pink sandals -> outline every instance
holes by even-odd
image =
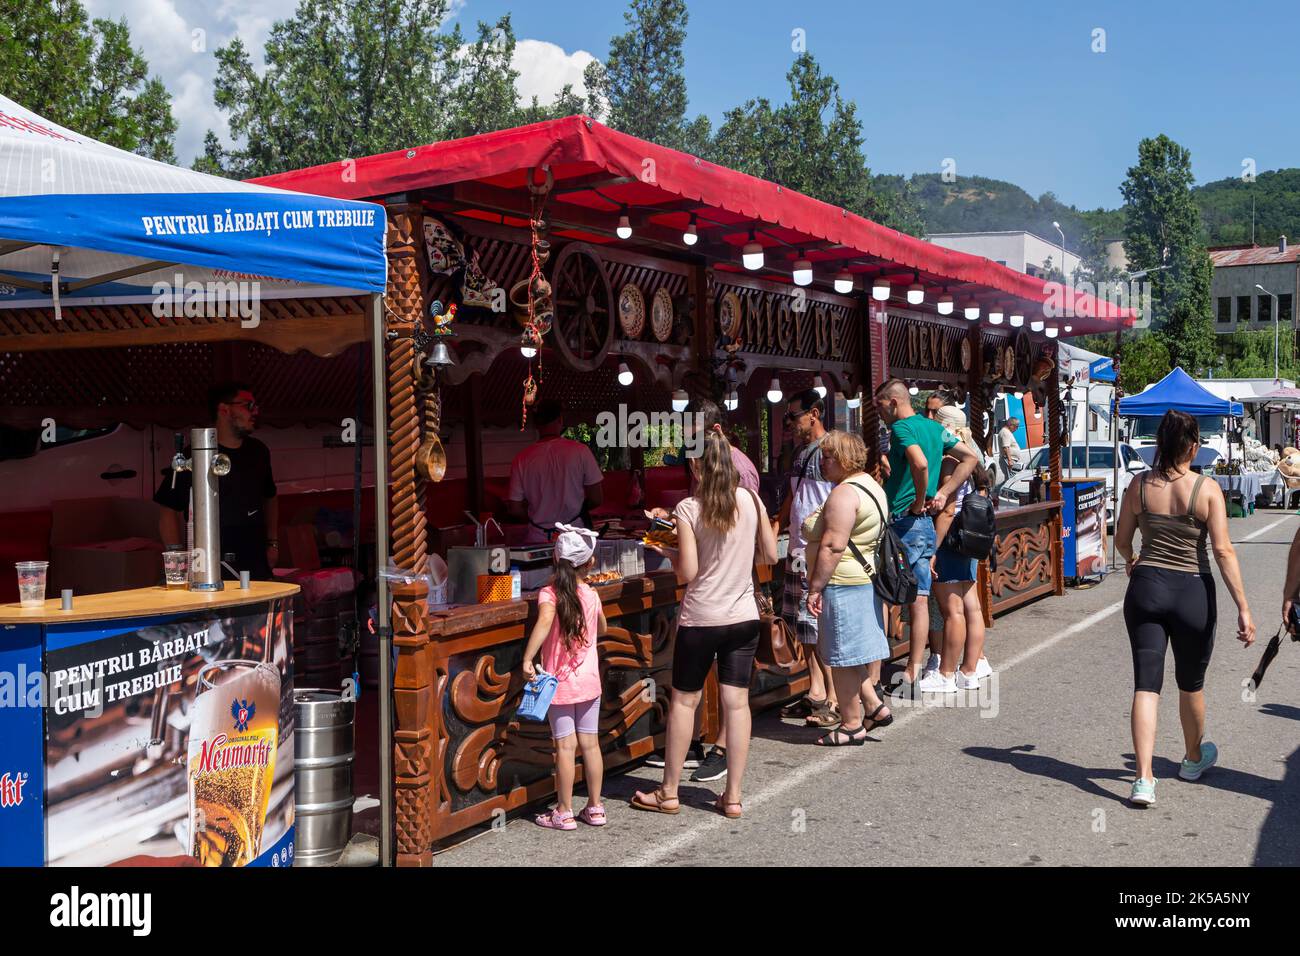
[[[549,829],[572,831],[577,829],[577,824],[571,811],[561,811],[557,808],[536,816],[534,820],[535,824],[541,827]]]
[[[558,807],[538,815],[534,819],[535,824],[543,828],[570,831],[578,829],[576,819],[594,827],[604,826],[607,822],[604,806],[588,804],[576,817],[571,811],[560,811]]]

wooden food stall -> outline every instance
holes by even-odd
[[[523,680],[518,666],[534,605],[530,599],[450,608],[430,606],[428,559],[466,543],[465,509],[476,523],[494,517],[505,527],[497,544],[512,544],[501,506],[511,458],[533,440],[525,395],[562,400],[567,424],[593,428],[603,412],[665,412],[688,397],[708,397],[728,407],[732,438],[756,463],[769,507],[775,510],[786,440],[771,389],[787,396],[822,379],[833,426],[862,429],[875,456],[879,450],[872,390],[891,374],[958,386],[982,410],[1000,389],[1042,389],[1041,365],[1054,368],[1055,350],[1043,331],[1007,333],[980,316],[1002,302],[1042,319],[1051,287],[995,263],[925,243],[780,187],[614,131],[582,116],[349,161],[347,177],[332,164],[266,177],[261,184],[384,203],[389,217],[390,292],[386,311],[394,565],[408,576],[394,587],[397,863],[428,866],[438,841],[550,793],[550,743],[545,728],[513,721]],[[671,575],[660,570],[599,587],[612,630],[600,646],[604,680],[602,729],[609,768],[637,759],[662,746],[675,614],[680,593]],[[995,612],[1061,587],[1052,505],[1018,513],[999,544],[1005,559],[990,587]],[[606,461],[603,515],[629,530],[643,505],[673,504],[686,490],[683,466],[641,468],[646,450]],[[808,686],[803,661],[788,673],[761,668],[751,695],[757,708],[788,699]],[[1102,318],[1072,318],[1075,332],[1111,329],[1126,317],[1104,312]],[[436,435],[447,465],[431,475],[417,460]],[[1060,402],[1046,389],[1054,449],[1059,438]],[[716,727],[716,699],[710,690],[703,710],[706,733]]]

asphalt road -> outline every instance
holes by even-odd
[[[699,806],[721,790],[721,783],[683,785],[683,811],[675,817],[634,811],[625,804],[634,789],[653,789],[659,772],[642,766],[606,780],[607,827],[558,833],[535,827],[529,814],[478,834],[438,855],[437,865],[720,865],[1019,865],[1220,866],[1300,864],[1300,645],[1285,643],[1254,700],[1243,687],[1278,623],[1287,548],[1300,522],[1291,512],[1265,511],[1230,523],[1259,632],[1256,646],[1244,650],[1235,639],[1235,608],[1221,584],[1218,640],[1207,678],[1207,736],[1221,747],[1220,764],[1195,784],[1175,777],[1182,753],[1172,655],[1168,655],[1155,762],[1158,804],[1145,810],[1127,805],[1134,767],[1129,725],[1133,673],[1121,608],[1127,578],[1120,571],[1096,587],[1037,602],[999,619],[989,632],[987,655],[997,673],[990,687],[956,707],[895,707],[896,721],[861,747],[824,750],[811,745],[815,732],[769,714],[756,719],[741,820],[729,821]]]

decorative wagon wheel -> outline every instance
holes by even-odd
[[[1024,386],[1030,384],[1032,345],[1029,334],[1022,330],[1016,337],[1014,342],[1015,358],[1015,383]]]
[[[615,336],[616,311],[613,291],[597,250],[589,244],[574,242],[564,246],[555,261],[551,282],[554,292],[555,314],[553,329],[554,344],[568,365],[576,371],[593,371],[601,365],[612,347]]]

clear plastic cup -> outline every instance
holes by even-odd
[[[185,588],[188,584],[188,577],[190,553],[185,550],[163,551],[165,581],[167,589],[176,589]]]
[[[29,561],[27,562],[16,562],[21,607],[42,607],[44,603],[49,561]]]

